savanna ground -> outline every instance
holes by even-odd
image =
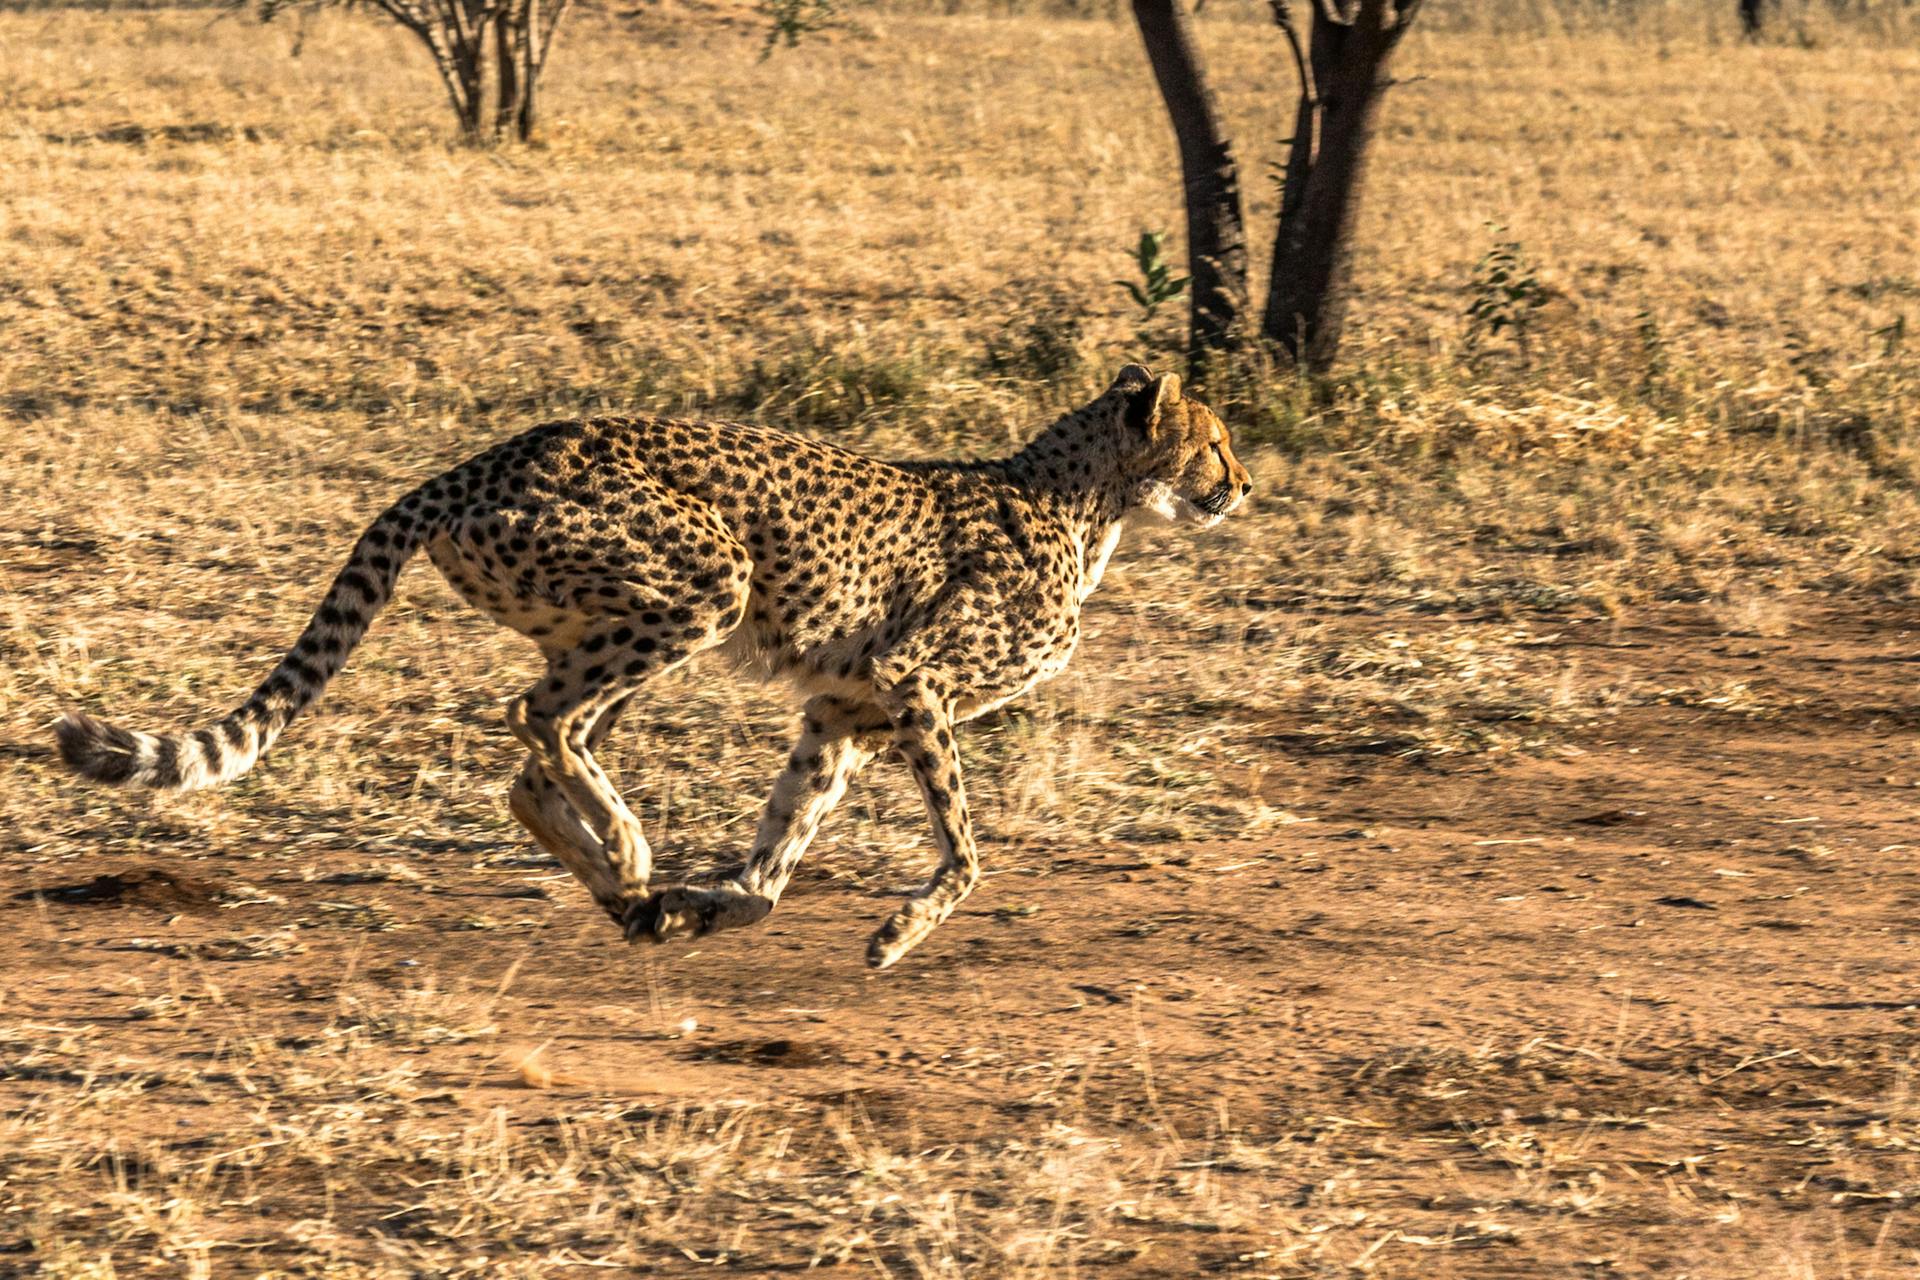
[[[1920,309],[1913,32],[1798,20],[1758,48],[1674,7],[1618,30],[1558,25],[1544,5],[1503,36],[1436,11],[1405,50],[1362,226],[1357,328],[1343,372],[1321,383],[1247,370],[1216,389],[1260,485],[1250,511],[1211,535],[1131,534],[1068,676],[970,735],[966,752],[990,876],[968,906],[894,972],[862,968],[863,936],[930,864],[917,799],[881,765],[831,823],[768,926],[660,951],[627,949],[503,810],[517,755],[498,714],[534,663],[418,569],[325,701],[252,776],[222,794],[155,798],[79,788],[53,769],[45,727],[68,704],[165,727],[232,706],[290,638],[360,525],[414,479],[540,417],[604,409],[725,412],[899,454],[1000,451],[1171,335],[1171,310],[1144,326],[1112,283],[1142,227],[1178,227],[1170,142],[1130,28],[1110,19],[887,14],[762,63],[751,23],[651,10],[582,15],[555,58],[544,147],[462,151],[425,65],[370,20],[263,29],[202,13],[0,15],[0,768],[0,1274],[43,1275],[774,1274],[933,1276],[1897,1277],[1920,1265],[1919,961],[1920,799],[1914,321]],[[783,703],[700,669],[659,688],[616,752],[671,875],[736,853],[792,726]],[[1248,172],[1259,179],[1288,125],[1282,56],[1256,14],[1217,13],[1202,28]],[[1522,343],[1466,332],[1476,259],[1508,240],[1547,291]],[[1249,180],[1257,227],[1273,193]]]

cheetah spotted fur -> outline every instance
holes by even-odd
[[[1126,518],[1141,513],[1210,526],[1241,503],[1252,487],[1219,419],[1167,376],[1129,364],[1104,394],[1054,423],[1018,454],[990,463],[882,462],[812,439],[743,426],[638,417],[542,425],[460,464],[403,497],[365,531],[296,644],[241,708],[194,732],[153,736],[70,713],[55,726],[62,760],[82,775],[102,782],[181,790],[220,784],[243,774],[342,667],[421,546],[458,593],[489,617],[533,640],[546,658],[546,674],[511,704],[506,720],[529,754],[508,798],[512,813],[634,940],[662,941],[757,923],[771,912],[820,822],[865,763],[889,750],[910,767],[931,821],[939,862],[930,880],[872,936],[868,962],[886,968],[926,937],[974,887],[980,871],[953,731],[1064,669],[1078,641],[1081,608],[1098,583]],[[801,734],[772,790],[746,863],[706,883],[652,888],[652,854],[638,822],[594,756],[640,686],[714,648],[756,674],[789,678],[805,696]]]

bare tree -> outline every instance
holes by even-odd
[[[1280,353],[1316,372],[1333,364],[1344,326],[1351,232],[1365,163],[1393,52],[1415,18],[1421,0],[1312,0],[1312,20],[1304,47],[1286,0],[1269,0],[1276,25],[1286,39],[1299,88],[1260,336]],[[1188,358],[1202,376],[1210,354],[1243,341],[1238,300],[1247,297],[1246,241],[1235,158],[1214,109],[1189,21],[1177,0],[1133,0],[1135,16],[1179,145],[1185,187],[1194,310]],[[1203,290],[1203,267],[1211,274]]]
[[[1210,356],[1232,343],[1247,292],[1248,254],[1236,164],[1202,68],[1190,18],[1179,0],[1133,0],[1133,9],[1160,92],[1172,122],[1180,157],[1188,234],[1188,273],[1192,284],[1187,361],[1195,378],[1202,377]]]
[[[1749,38],[1760,35],[1763,23],[1763,0],[1738,0],[1738,12],[1743,31]]]
[[[1413,20],[1421,0],[1364,0],[1343,4],[1330,0],[1316,2],[1307,55],[1303,57],[1285,0],[1270,0],[1275,19],[1292,48],[1300,89],[1284,184],[1261,332],[1288,356],[1319,372],[1332,365],[1344,329],[1352,226],[1371,140],[1392,53]]]
[[[501,136],[510,125],[521,142],[532,141],[537,122],[537,88],[554,40],[572,0],[507,0],[499,21],[497,63],[499,69],[495,132]]]
[[[412,33],[428,50],[454,110],[463,139],[474,144],[504,136],[510,128],[522,142],[531,140],[536,122],[537,86],[553,41],[572,0],[396,0],[232,0],[236,7],[254,7],[265,22],[288,10],[308,11],[329,7],[373,9]],[[490,130],[487,110],[490,100],[493,108]],[[489,69],[495,82],[489,93]]]

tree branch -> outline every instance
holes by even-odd
[[[534,67],[536,74],[543,70],[562,19],[571,5],[571,0],[551,0],[546,10],[546,14],[536,53]]]
[[[1283,33],[1288,43],[1296,69],[1301,99],[1309,103],[1317,103],[1318,97],[1312,72],[1303,47],[1287,0],[1269,0],[1269,5],[1276,25]]]

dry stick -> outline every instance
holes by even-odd
[[[1137,1044],[1140,1052],[1137,1067],[1141,1074],[1149,1107],[1173,1142],[1176,1149],[1184,1145],[1184,1141],[1160,1102],[1151,1061],[1151,1048],[1141,1015],[1140,992],[1135,989],[1131,1010]]]
[[[1799,1055],[1799,1049],[1789,1049],[1778,1053],[1744,1059],[1733,1067],[1725,1071],[1706,1078],[1702,1083],[1711,1084],[1744,1070],[1768,1062]]]
[[[1617,1022],[1611,1056],[1617,1061],[1624,1046],[1626,1028],[1632,995],[1631,986],[1622,995],[1619,1018]]]

